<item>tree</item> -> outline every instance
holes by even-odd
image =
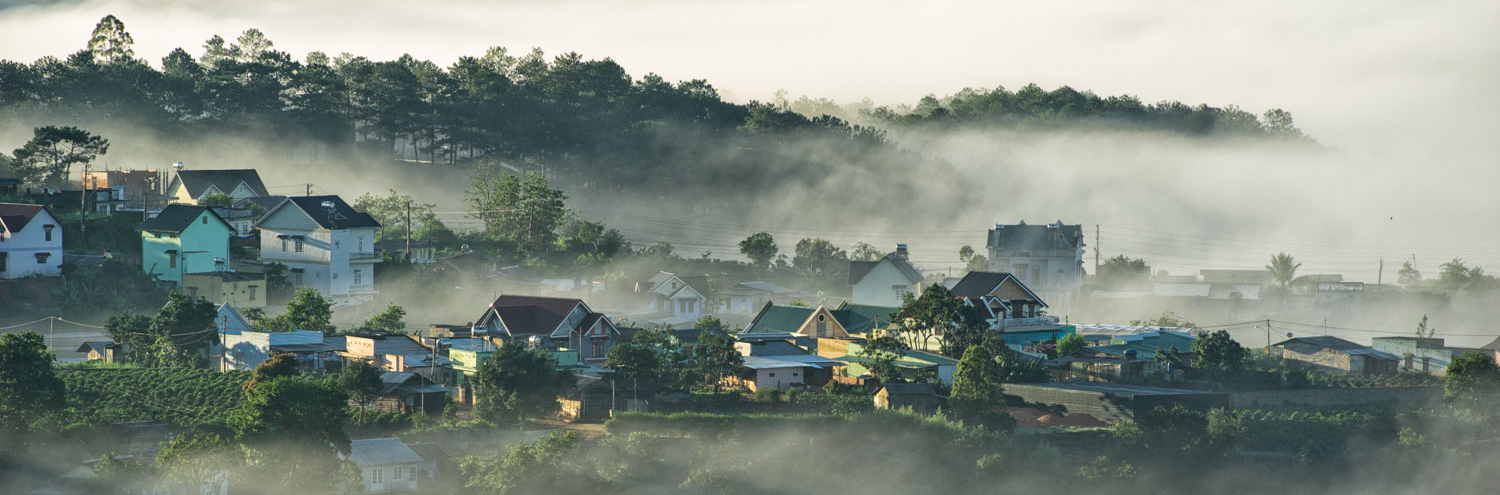
[[[231,196],[225,193],[217,192],[212,192],[204,195],[197,201],[198,206],[225,208],[232,207],[234,200]]]
[[[610,347],[606,353],[606,367],[615,371],[617,378],[630,384],[638,393],[643,381],[648,390],[657,390],[662,386],[667,373],[667,363],[663,356],[647,345],[633,342],[620,343]],[[642,329],[637,335],[651,331]]]
[[[870,244],[865,242],[858,242],[851,248],[849,256],[849,261],[877,261],[883,257],[884,253],[877,248]]]
[[[204,493],[219,493],[228,479],[216,475],[222,471],[230,469],[235,465],[237,449],[224,438],[217,434],[207,433],[180,434],[170,440],[157,456],[157,464],[166,478],[187,486],[191,483],[205,488]]]
[[[1303,137],[1302,132],[1294,125],[1294,121],[1291,113],[1281,109],[1270,109],[1265,112],[1262,117],[1263,127],[1268,134],[1279,137],[1288,138],[1299,138]]]
[[[970,245],[965,245],[960,248],[958,254],[959,260],[964,263],[968,263],[972,257],[976,254],[974,250]]]
[[[446,228],[433,211],[435,204],[418,202],[408,195],[402,194],[391,188],[387,196],[379,197],[366,193],[355,200],[352,206],[357,210],[367,213],[377,220],[383,227],[381,234],[381,239],[390,239],[403,238],[407,232],[429,231],[439,228]],[[412,221],[408,222],[409,217]]]
[[[1196,324],[1185,318],[1179,316],[1170,310],[1165,312],[1155,319],[1132,319],[1129,325],[1136,326],[1152,326],[1182,328],[1196,328]]]
[[[1455,258],[1449,262],[1440,265],[1437,286],[1452,295],[1483,292],[1493,290],[1500,286],[1500,281],[1496,277],[1485,274],[1482,267],[1468,267],[1462,259]]]
[[[1069,356],[1086,345],[1085,341],[1081,335],[1075,333],[1064,336],[1057,341],[1056,350],[1058,356]]]
[[[382,374],[380,370],[364,359],[351,359],[341,370],[338,379],[339,385],[360,405],[360,424],[364,423],[364,415],[367,405],[379,397],[383,389]]]
[[[511,342],[504,345],[489,359],[480,363],[476,372],[475,410],[478,415],[488,420],[517,419],[548,414],[558,410],[557,399],[573,385],[572,374],[557,369],[554,360],[542,351],[530,350],[517,343]]]
[[[1416,336],[1419,338],[1430,338],[1435,334],[1436,328],[1430,328],[1428,324],[1428,316],[1424,313],[1416,328]]]
[[[778,249],[771,234],[764,232],[758,232],[747,237],[738,244],[741,253],[750,259],[753,264],[762,271],[765,271],[778,252]]]
[[[1404,287],[1411,288],[1421,284],[1423,280],[1421,272],[1414,268],[1411,262],[1403,262],[1403,266],[1398,272],[1398,283]]]
[[[1192,354],[1193,366],[1200,369],[1213,371],[1217,376],[1226,372],[1231,373],[1237,372],[1243,367],[1246,351],[1239,343],[1233,340],[1225,330],[1218,330],[1203,336],[1194,341],[1192,345]]]
[[[844,251],[825,239],[818,238],[808,239],[799,240],[794,249],[793,266],[807,275],[818,277],[834,276],[846,272],[848,264],[848,258]]]
[[[168,293],[168,301],[152,320],[150,332],[159,338],[165,338],[173,347],[186,351],[206,353],[211,346],[220,342],[216,324],[217,309],[213,304],[202,298],[194,298],[178,292]]]
[[[293,330],[304,330],[319,331],[329,335],[337,329],[331,323],[332,315],[331,302],[323,297],[316,289],[305,287],[297,288],[293,297],[286,305],[287,310],[283,314],[262,319],[258,324],[257,330],[271,332],[289,332]]]
[[[350,418],[349,397],[334,379],[315,380],[302,377],[280,377],[260,384],[248,392],[239,409],[230,414],[227,423],[243,445],[246,458],[242,465],[250,479],[256,479],[259,486],[282,488],[275,492],[327,493],[343,474],[339,455],[350,453],[350,441],[346,431]]]
[[[1295,278],[1296,271],[1301,265],[1301,263],[1297,263],[1292,256],[1286,253],[1279,253],[1272,256],[1270,263],[1265,268],[1270,272],[1274,282],[1282,288],[1287,288]]]
[[[72,165],[90,163],[98,156],[107,153],[109,144],[107,140],[76,127],[43,126],[33,129],[33,138],[21,148],[16,149],[13,153],[16,165],[12,171],[28,183],[45,184],[59,186],[66,182]]]
[[[1014,426],[1014,421],[1005,412],[995,412],[996,408],[1005,404],[1002,393],[1003,377],[994,355],[984,345],[975,345],[966,349],[957,366],[953,381],[950,402],[958,416],[965,421],[982,424],[993,427],[1009,428]]]
[[[712,315],[704,315],[697,320],[694,325],[694,328],[708,332],[723,332],[727,331],[725,324],[717,317]]]
[[[56,355],[47,348],[43,336],[30,330],[0,335],[0,435],[26,429],[35,420],[61,409],[64,404],[64,382],[58,377],[53,362]]]
[[[984,341],[983,345],[996,360],[1001,381],[1007,383],[1040,383],[1050,381],[1050,375],[1042,359],[1021,354],[1008,346],[1003,339],[997,336],[991,336]]]
[[[945,287],[939,283],[924,288],[920,298],[908,293],[903,294],[903,301],[893,316],[893,321],[905,337],[910,348],[926,347],[932,336],[940,337],[943,354],[953,357],[960,357],[968,346],[981,343],[990,328],[980,309],[955,296]]]
[[[395,304],[388,304],[387,308],[382,312],[371,317],[363,325],[364,329],[371,331],[395,334],[405,333],[405,324],[403,320],[407,313],[402,307]]]
[[[868,340],[859,351],[858,356],[867,360],[866,367],[874,378],[883,383],[891,383],[904,381],[900,374],[900,370],[895,365],[895,361],[904,356],[903,352],[909,349],[906,343],[896,337],[887,335]]]
[[[97,62],[105,64],[129,61],[133,59],[133,38],[125,29],[124,23],[112,15],[106,15],[97,24],[88,43],[87,48]]]
[[[735,374],[743,363],[743,357],[734,346],[734,340],[729,336],[722,334],[705,332],[692,351],[692,360],[699,375],[705,382],[713,387],[716,396],[725,378]]]
[[[988,270],[988,257],[982,254],[974,254],[968,261],[965,267],[966,271],[984,271]]]
[[[1123,255],[1119,255],[1108,259],[1100,265],[1096,278],[1099,285],[1106,288],[1119,289],[1136,287],[1149,281],[1150,271],[1143,259],[1132,259]]]
[[[1455,406],[1468,408],[1474,411],[1488,411],[1496,398],[1500,398],[1500,368],[1494,360],[1492,355],[1470,351],[1453,360],[1447,368],[1444,378],[1444,400]]]
[[[1182,363],[1175,345],[1173,345],[1166,349],[1158,348],[1153,353],[1153,361],[1159,371],[1164,373],[1181,367]]]
[[[275,353],[260,363],[252,371],[251,378],[242,385],[242,390],[247,396],[260,384],[267,383],[278,378],[295,377],[300,375],[295,356],[289,353]]]
[[[465,201],[470,209],[469,216],[483,222],[487,233],[520,246],[524,253],[532,257],[541,257],[555,240],[557,228],[565,218],[564,201],[567,197],[559,190],[550,188],[541,174],[533,172],[524,176],[478,171],[471,175],[470,187],[465,191]]]

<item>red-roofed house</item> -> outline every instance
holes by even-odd
[[[528,343],[535,337],[541,347],[556,350],[565,349],[578,352],[578,362],[603,363],[608,349],[620,340],[621,332],[606,315],[592,311],[581,299],[509,295],[503,295],[496,299],[474,325],[492,336],[497,336],[506,342]]]

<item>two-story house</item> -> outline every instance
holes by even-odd
[[[971,271],[958,281],[950,291],[954,295],[981,309],[994,330],[1009,344],[1021,344],[1054,340],[1075,332],[1075,326],[1060,325],[1058,317],[1046,315],[1043,311],[1049,305],[1014,274],[976,271]]]
[[[146,273],[157,275],[160,280],[180,285],[185,274],[223,271],[228,267],[231,227],[210,208],[183,204],[167,205],[156,217],[147,220],[138,226],[142,241],[142,268]]]
[[[1030,288],[1053,303],[1060,314],[1068,314],[1079,299],[1084,282],[1083,259],[1085,244],[1081,225],[1064,225],[1061,221],[1044,225],[1028,225],[1023,221],[1014,225],[997,224],[987,233],[988,271],[1011,273]]]
[[[474,325],[476,329],[490,337],[498,337],[507,342],[534,343],[539,347],[550,349],[566,349],[577,354],[577,361],[581,363],[603,364],[607,350],[621,340],[621,331],[606,315],[592,311],[581,299],[508,295],[502,295],[488,307]]]
[[[261,261],[265,263],[281,263],[288,267],[293,287],[311,287],[337,302],[369,297],[376,293],[374,264],[381,260],[375,249],[376,230],[381,225],[368,214],[355,210],[338,196],[318,196],[289,197],[266,213],[255,225],[261,232]]]
[[[11,279],[35,276],[56,276],[60,274],[62,261],[62,229],[60,223],[44,206],[32,204],[0,203],[0,279]]]
[[[879,306],[898,306],[902,303],[904,294],[909,293],[919,297],[922,290],[923,276],[910,262],[906,244],[898,244],[895,251],[876,261],[851,261],[849,268],[849,283],[852,287],[852,302],[856,304]]]
[[[214,193],[225,194],[236,200],[269,195],[256,170],[252,169],[202,170],[184,170],[180,169],[175,171],[164,192],[168,202],[193,205],[206,195]]]
[[[634,287],[634,292],[640,296],[637,311],[649,318],[649,322],[653,324],[674,326],[691,324],[707,313],[704,306],[707,301],[707,287],[709,282],[706,276],[682,277],[669,272],[661,271],[644,281],[637,282]]]

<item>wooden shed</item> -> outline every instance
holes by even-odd
[[[925,414],[933,414],[941,407],[941,399],[929,383],[885,383],[876,393],[873,400],[876,408],[881,409],[895,409],[910,408],[914,411]]]

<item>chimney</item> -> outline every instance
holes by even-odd
[[[906,261],[909,259],[907,247],[906,243],[897,244],[895,255],[896,254],[897,258]]]

